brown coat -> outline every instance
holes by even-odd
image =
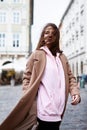
[[[26,71],[24,72],[23,79],[23,89],[25,92],[25,93],[13,110],[3,122],[0,126],[0,130],[27,130],[29,127],[29,130],[31,130],[32,126],[37,123],[36,116],[36,103],[35,99],[37,94],[38,89],[41,78],[44,71],[45,66],[46,62],[46,55],[44,51],[42,50],[36,50],[35,52],[30,55],[32,56],[30,56],[26,66]],[[65,94],[66,98],[65,103],[65,107],[66,109],[66,105],[68,97],[69,91],[71,95],[77,94],[80,95],[79,92],[79,88],[76,82],[76,80],[71,71],[70,67],[68,63],[68,61],[64,54],[60,54],[60,59],[62,63],[64,71],[65,77],[65,87],[66,85]],[[62,118],[65,111],[65,108],[62,116]]]

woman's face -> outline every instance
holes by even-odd
[[[45,30],[44,35],[44,40],[45,44],[48,48],[52,47],[53,44],[55,44],[56,37],[56,33],[54,28],[52,26],[48,26]]]

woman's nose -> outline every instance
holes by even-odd
[[[51,33],[49,33],[49,36],[52,37],[54,35]]]

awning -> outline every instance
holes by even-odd
[[[21,65],[18,63],[7,63],[9,64],[2,65],[0,68],[2,70],[14,69],[16,71],[23,71],[25,68],[25,63],[21,63]]]

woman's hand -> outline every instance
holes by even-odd
[[[80,98],[79,95],[73,95],[72,98],[72,102],[71,103],[72,105],[76,105],[80,102]]]

